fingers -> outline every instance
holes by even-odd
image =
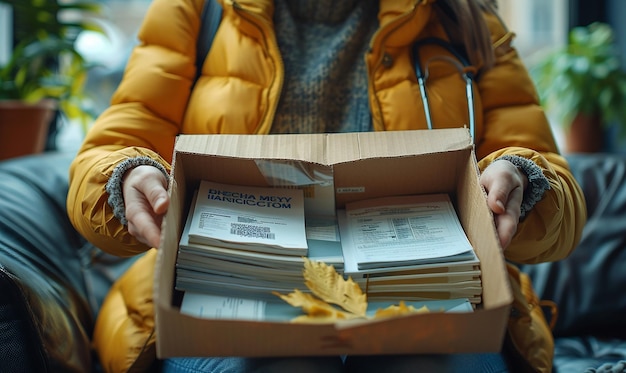
[[[502,247],[506,248],[510,243],[517,230],[518,225],[521,212],[521,204],[523,200],[524,189],[524,183],[523,176],[514,165],[507,161],[502,160],[492,163],[482,174],[480,180],[481,184],[487,192],[487,202],[489,207],[493,212],[498,235]]]
[[[487,201],[490,208],[494,213],[499,214],[504,213],[506,210],[510,192],[517,186],[519,186],[515,179],[516,175],[516,168],[507,161],[498,161],[493,163],[486,169],[481,176],[480,181],[482,185],[487,191]]]
[[[160,242],[160,236],[161,232],[160,227],[162,220],[162,215],[154,215],[146,214],[142,211],[138,211],[135,213],[131,213],[132,217],[128,219],[128,232],[141,242],[151,247],[158,247]]]
[[[521,212],[521,204],[523,196],[522,188],[517,187],[507,193],[506,201],[502,208],[501,208],[499,204],[497,210],[490,207],[494,213],[494,217],[497,231],[500,242],[503,248],[507,248],[511,242],[516,232]],[[495,200],[499,200],[496,196],[488,199]],[[488,197],[493,193],[489,192]]]
[[[515,218],[514,214],[503,213],[495,216],[496,227],[499,240],[502,248],[506,249],[510,244],[517,230],[518,223],[519,217]]]
[[[140,166],[128,171],[124,178],[123,187],[125,206],[125,212],[128,223],[128,230],[130,234],[146,245],[153,247],[158,247],[160,240],[162,218],[169,206],[169,198],[167,194],[167,181],[161,171],[151,166]]]

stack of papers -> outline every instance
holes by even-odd
[[[303,286],[304,280],[302,273],[305,257],[315,261],[322,261],[333,266],[340,274],[343,270],[343,258],[336,219],[308,217],[305,222],[302,190],[281,188],[243,187],[219,184],[203,181],[194,197],[180,241],[176,270],[176,290],[229,295],[238,294],[242,296],[270,299],[276,298],[271,291],[288,292]]]
[[[464,232],[447,193],[379,198],[346,204],[345,210],[338,211],[340,232],[344,261],[344,274],[353,278],[367,293],[369,299],[393,300],[413,300],[467,298],[473,303],[480,303],[482,291],[480,275],[480,262]]]
[[[241,249],[272,254],[306,256],[308,249],[305,232],[304,213],[304,197],[301,189],[249,187],[222,184],[206,181],[202,181],[197,192],[195,206],[190,222],[188,241],[192,244],[202,244]]]
[[[192,293],[270,301],[277,300],[271,292],[288,293],[296,289],[306,291],[302,274],[304,257],[334,266],[336,271],[358,283],[370,301],[385,302],[463,299],[473,304],[481,303],[482,293],[480,262],[464,232],[448,195],[440,194],[388,197],[349,203],[334,216],[305,216],[302,189],[240,187],[206,182],[202,182],[191,206],[180,242],[176,268],[176,289]]]

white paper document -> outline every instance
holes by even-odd
[[[197,243],[288,255],[307,255],[308,250],[306,238],[304,212],[303,191],[298,189],[226,185],[202,180],[199,187],[197,198],[189,232],[189,244]]]
[[[186,292],[183,298],[183,302],[181,306],[181,313],[203,318],[220,319],[260,320],[265,319],[265,310],[266,302],[259,300],[219,296]]]
[[[222,319],[264,321],[282,321],[287,322],[304,313],[300,308],[291,306],[275,296],[272,301],[266,301],[249,298],[223,296],[190,292],[185,292],[181,306],[180,313],[192,316],[210,319]],[[467,298],[415,301],[407,301],[405,305],[419,308],[425,306],[432,312],[473,312],[474,308]],[[375,302],[368,302],[367,316],[373,317],[376,311],[398,303],[390,302]]]
[[[475,258],[472,247],[464,232],[448,195],[444,194],[388,197],[350,203],[346,205],[345,213],[339,214],[341,240],[347,269],[350,261],[355,261],[359,269],[414,265],[423,263],[466,260]]]

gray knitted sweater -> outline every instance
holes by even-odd
[[[285,68],[285,82],[272,128],[272,133],[306,133],[370,131],[372,127],[367,92],[367,78],[364,56],[371,38],[378,26],[377,14],[378,0],[275,0],[275,13],[274,18],[277,40],[283,57]]]

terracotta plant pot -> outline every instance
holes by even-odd
[[[568,153],[589,153],[600,152],[604,147],[604,131],[600,116],[577,114],[572,121],[571,126],[566,133],[566,149]]]
[[[55,100],[43,100],[35,104],[30,104],[17,100],[5,100],[0,102],[0,160],[26,155],[40,153],[44,150],[49,126],[57,107]]]

